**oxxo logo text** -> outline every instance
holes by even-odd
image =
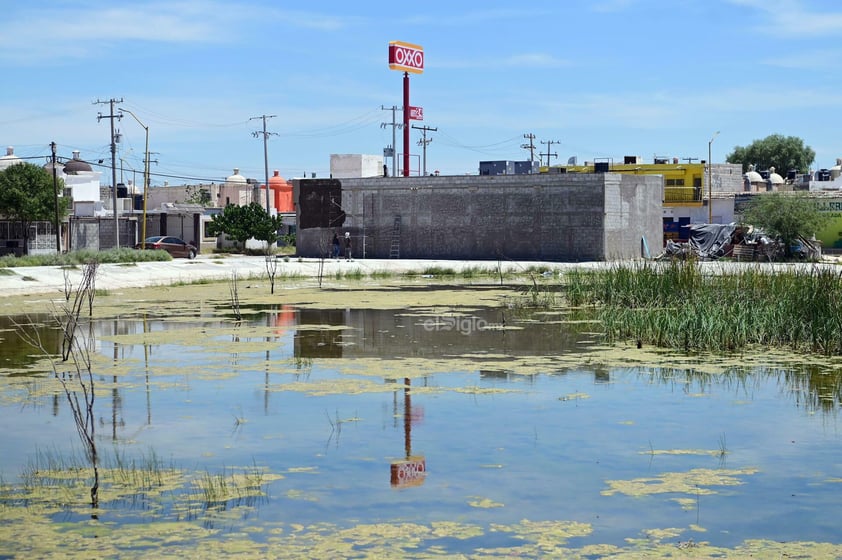
[[[423,71],[424,65],[424,56],[423,49],[415,45],[411,45],[406,43],[392,42],[389,46],[389,64],[392,69],[404,70],[410,72],[419,73]]]

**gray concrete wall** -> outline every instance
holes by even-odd
[[[711,167],[712,191],[715,193],[740,193],[744,192],[742,166],[739,164],[713,164]],[[705,189],[707,189],[707,177],[704,178],[705,185]],[[706,190],[702,197],[707,198],[707,190]]]
[[[400,258],[549,260],[554,261],[588,261],[640,257],[642,236],[652,246],[661,247],[663,180],[660,176],[609,174],[573,174],[494,176],[459,176],[353,179],[341,179],[341,205],[346,214],[344,224],[335,229],[342,236],[346,230],[351,233],[356,257],[389,258],[396,216],[400,216]],[[325,227],[298,229],[297,249],[300,256],[319,256],[329,247],[334,229]],[[296,202],[302,181],[294,181]]]
[[[661,251],[663,243],[663,181],[661,176],[642,176],[623,174],[605,174],[605,210],[604,233],[605,238],[603,260],[637,258],[645,255],[644,247],[648,248],[650,257]]]

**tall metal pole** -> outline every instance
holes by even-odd
[[[149,181],[149,168],[150,164],[149,141],[149,127],[142,125],[145,130],[145,150],[144,173],[143,204],[142,241],[142,248],[145,249],[146,232],[147,222],[147,201]]]
[[[396,122],[396,112],[399,108],[397,106],[385,107],[381,105],[381,110],[391,110],[392,114],[392,119],[391,123],[392,131],[392,142],[391,146],[392,150],[392,154],[391,158],[392,162],[392,177],[397,177],[396,164],[396,128],[403,126]],[[390,123],[381,123],[381,128],[386,126]]]
[[[429,131],[437,131],[437,128],[425,126],[417,127],[419,126],[412,125],[412,128],[422,130],[422,140],[419,141],[419,145],[423,146],[423,155],[422,159],[423,163],[423,176],[427,176],[426,155],[426,151],[427,146],[432,140],[432,138],[428,139],[426,133]]]
[[[121,119],[123,115],[114,115],[114,107],[115,103],[123,103],[123,98],[117,100],[113,98],[106,102],[97,100],[94,104],[101,104],[110,103],[110,113],[108,117],[110,121],[111,137],[111,157],[112,179],[112,198],[114,218],[115,240],[115,248],[119,248],[120,244],[119,229],[119,221],[117,205],[116,163],[116,141],[114,123],[114,119]],[[100,113],[97,118],[98,121],[105,117]]]
[[[114,99],[110,99],[110,116],[111,140],[112,175],[112,197],[114,218],[115,238],[115,248],[120,248],[119,223],[119,218],[117,206],[117,192],[116,169],[116,148],[114,122]]]
[[[713,142],[720,132],[718,130],[712,137],[709,142],[708,167],[708,195],[709,217],[709,224],[713,223],[712,222],[712,206],[713,202],[712,195],[712,163],[711,159],[712,155],[711,147]]]
[[[55,203],[55,216],[56,238],[56,250],[59,255],[61,252],[61,237],[60,233],[61,225],[59,214],[58,189],[56,164],[57,166],[56,149],[56,143],[51,141],[51,157],[53,180]]]
[[[262,119],[263,123],[263,128],[262,132],[254,132],[252,136],[257,137],[262,134],[264,146],[264,156],[265,178],[266,200],[266,210],[267,214],[270,213],[270,194],[268,168],[268,138],[271,133],[268,132],[266,126],[266,120],[269,118],[273,118],[277,115],[265,115],[265,114],[259,117],[253,117],[249,120]]]
[[[397,107],[393,105],[391,108],[392,114],[392,146],[393,150],[392,155],[392,177],[396,177],[396,159],[395,155],[396,143],[396,128],[397,124],[395,119],[396,115],[395,114]]]
[[[263,133],[264,155],[265,187],[266,193],[266,211],[268,215],[270,212],[270,193],[269,182],[268,159],[268,142],[266,124],[266,118],[264,114],[263,121]]]
[[[121,113],[125,112],[130,114],[145,131],[145,149],[144,172],[143,201],[143,217],[141,238],[142,248],[145,249],[147,213],[147,200],[149,181],[150,152],[149,151],[149,127],[144,124],[134,113],[126,109],[120,109]]]
[[[410,111],[409,106],[410,101],[409,88],[409,73],[404,71],[403,84],[403,142],[404,146],[403,161],[403,176],[408,178],[410,170],[410,132],[409,115]]]

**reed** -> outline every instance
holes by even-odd
[[[695,264],[677,261],[666,265],[618,266],[598,271],[577,270],[567,273],[564,278],[568,305],[593,307],[609,340],[632,340],[638,343],[695,351],[735,351],[751,345],[783,347],[796,351],[835,355],[842,354],[842,277],[838,271],[818,268],[765,272],[756,268],[746,268],[737,272],[705,276]]]

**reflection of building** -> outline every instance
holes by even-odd
[[[447,321],[448,316],[437,314],[404,313],[401,309],[317,309],[299,308],[294,348],[295,356],[301,358],[392,358],[396,357],[437,358],[459,354],[488,353],[521,356],[546,355],[580,351],[580,341],[589,335],[580,335],[571,324],[563,327],[553,322],[536,322],[523,329],[503,330],[494,327],[502,320],[498,309],[474,309],[469,316],[458,316],[461,320],[454,322]],[[483,374],[490,375],[490,371],[479,361],[476,366],[483,369]]]

